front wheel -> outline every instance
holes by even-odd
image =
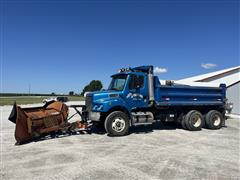
[[[130,126],[129,119],[127,115],[123,112],[119,111],[115,111],[111,113],[107,116],[107,117],[104,124],[105,129],[108,134],[108,135],[115,136],[122,136],[127,134]]]

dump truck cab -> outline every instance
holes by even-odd
[[[86,96],[86,108],[89,113],[89,119],[95,121],[99,121],[104,120],[100,117],[105,116],[109,113],[113,111],[122,111],[126,113],[130,117],[131,112],[135,109],[148,107],[149,103],[149,98],[148,77],[148,73],[150,66],[144,66],[133,69],[128,68],[122,69],[117,74],[111,75],[112,79],[109,86],[107,90],[88,93]]]

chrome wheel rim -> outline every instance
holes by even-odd
[[[214,115],[213,118],[213,125],[215,126],[219,126],[221,121],[220,117],[218,115]]]
[[[195,127],[199,127],[201,124],[201,117],[199,115],[195,115],[192,119],[193,125]]]
[[[117,132],[122,132],[124,129],[126,125],[124,120],[122,118],[118,117],[119,118],[114,119],[112,123],[112,129]]]

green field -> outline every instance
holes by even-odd
[[[42,100],[50,97],[48,96],[49,97],[39,96],[15,96],[11,97],[0,97],[0,106],[5,105],[13,105],[15,101],[18,104],[29,104],[38,103],[42,103]],[[84,97],[80,96],[68,96],[70,102],[71,101],[83,101],[84,99]]]

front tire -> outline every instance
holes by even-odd
[[[124,112],[119,111],[115,111],[111,113],[110,113],[107,117],[104,124],[105,129],[108,134],[108,135],[113,136],[122,136],[127,134],[130,126],[129,118],[128,117]]]

